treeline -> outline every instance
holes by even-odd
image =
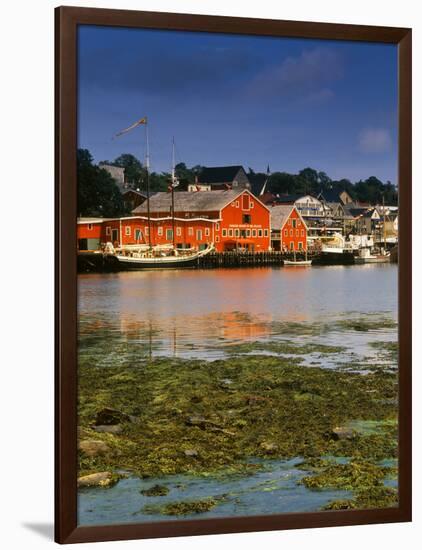
[[[291,174],[284,172],[274,172],[269,175],[249,168],[248,173],[249,180],[263,182],[268,178],[266,190],[276,195],[297,194],[310,194],[317,195],[321,191],[333,190],[340,191],[345,190],[357,201],[373,204],[381,203],[384,196],[385,203],[390,205],[397,204],[397,188],[390,182],[384,183],[374,176],[354,183],[347,179],[333,180],[324,172],[317,171],[311,168],[305,168],[297,174]],[[93,157],[87,149],[79,149],[77,153],[78,199],[78,215],[83,216],[89,216],[110,217],[131,214],[126,208],[119,188],[109,173],[93,162]],[[104,163],[124,168],[126,182],[132,187],[141,191],[146,191],[146,168],[133,154],[123,154],[112,161],[101,161]],[[183,163],[178,163],[175,168],[176,175],[180,182],[180,190],[185,189],[188,183],[193,183],[202,170],[200,165],[189,168]],[[150,192],[167,191],[171,178],[171,174],[164,172],[159,173],[150,172]]]

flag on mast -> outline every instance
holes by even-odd
[[[143,124],[147,124],[147,117],[144,117],[140,119],[127,128],[122,130],[114,135],[113,138],[113,139],[118,137],[126,133],[127,133],[138,126]]]

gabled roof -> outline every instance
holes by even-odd
[[[185,191],[175,192],[174,197],[176,212],[185,211],[194,211],[198,212],[211,211],[219,211],[245,191],[246,190],[225,190],[205,191],[189,192]],[[171,193],[167,192],[158,192],[150,198],[150,212],[170,212],[172,202]],[[132,214],[145,214],[147,211],[147,205],[145,201],[144,203],[133,210]]]
[[[249,174],[247,175],[251,185],[251,190],[254,195],[258,197],[260,196],[264,189],[264,187],[268,179],[268,175],[259,173],[261,174]]]
[[[210,167],[204,167],[200,173],[198,177],[199,183],[207,183],[212,184],[233,182],[240,169],[244,168],[240,165],[236,165],[232,166]]]
[[[296,210],[303,224],[306,226],[306,224],[294,205],[275,205],[270,207],[271,224],[271,228],[275,230],[279,230],[283,227],[290,215],[293,210]]]
[[[130,192],[130,193],[134,193],[146,199],[148,195],[147,194],[146,192],[143,192],[136,189],[130,188],[126,188],[121,190],[123,196],[124,195]],[[152,195],[151,192],[150,195]]]

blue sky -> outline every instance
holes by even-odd
[[[123,152],[133,153],[141,159],[145,154],[145,136],[143,126],[113,141],[112,135],[144,116],[148,116],[150,136],[151,168],[156,171],[169,171],[171,164],[171,142],[174,135],[176,143],[176,161],[192,166],[198,164],[209,166],[241,164],[263,172],[269,163],[271,171],[297,172],[307,166],[326,172],[333,179],[344,177],[354,181],[374,176],[397,183],[397,51],[394,45],[168,31],[82,26],[79,30],[79,81],[78,146],[89,149],[97,161],[113,159]]]

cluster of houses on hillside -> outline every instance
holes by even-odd
[[[79,218],[78,223],[78,245],[80,250],[96,250],[109,241],[120,247],[134,245],[167,246],[202,249],[212,243],[217,251],[237,250],[258,252],[272,250],[302,252],[334,239],[353,240],[358,247],[380,243],[392,245],[397,243],[398,227],[398,210],[396,206],[362,204],[354,201],[347,191],[324,191],[314,195],[274,195],[267,190],[268,176],[247,174],[242,166],[232,166],[204,168],[194,182],[177,187],[175,191],[152,193],[148,201],[145,193],[126,182],[123,168],[106,165],[102,165],[114,178],[122,193],[125,204],[131,212],[131,216],[110,219],[98,218]]]

